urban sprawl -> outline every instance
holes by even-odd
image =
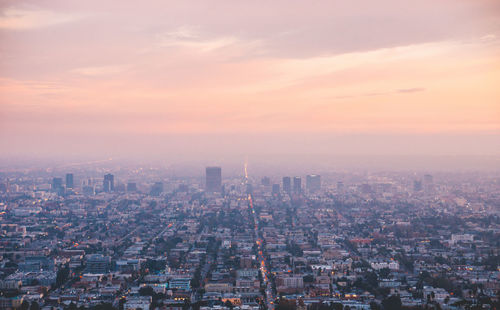
[[[498,174],[485,172],[369,172],[322,173],[318,175],[287,176],[279,175],[260,176],[248,175],[246,165],[240,175],[225,176],[221,167],[208,167],[193,177],[172,176],[159,169],[143,168],[69,168],[58,171],[38,170],[0,172],[0,309],[101,309],[333,309],[386,310],[409,309],[499,309],[500,269],[500,178]]]

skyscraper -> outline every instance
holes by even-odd
[[[104,174],[103,188],[104,192],[110,192],[114,191],[114,175],[110,174],[106,174],[105,176]]]
[[[321,188],[321,179],[320,175],[307,175],[306,180],[306,186],[308,191],[311,192],[315,192],[320,190]]]
[[[294,177],[293,180],[293,191],[296,195],[297,194],[301,193],[302,189],[301,184],[301,178],[299,177]]]
[[[67,173],[66,176],[66,188],[70,188],[73,189],[74,187],[74,177],[72,173]]]
[[[422,191],[423,187],[422,185],[422,181],[420,180],[414,180],[413,185],[413,189],[415,192]]]
[[[137,191],[137,184],[134,182],[128,182],[127,185],[127,192],[133,192]]]
[[[206,191],[211,192],[221,192],[222,186],[221,167],[206,167]]]
[[[284,191],[290,194],[291,192],[291,178],[289,177],[283,177],[282,184],[283,182],[283,191]]]
[[[2,192],[6,193],[8,190],[8,184],[6,183],[0,183],[0,192]]]
[[[278,195],[280,191],[280,185],[278,184],[273,184],[272,187],[272,194],[274,195]]]
[[[433,176],[429,174],[425,174],[424,176],[423,183],[424,190],[427,192],[431,192],[435,189],[434,188]]]
[[[153,196],[158,196],[163,192],[164,188],[164,187],[162,182],[155,182],[152,187],[150,193]]]
[[[53,192],[58,192],[62,189],[63,185],[62,178],[56,177],[54,177],[52,181],[52,185],[51,188]]]

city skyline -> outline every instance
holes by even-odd
[[[0,301],[1,308],[38,310],[48,308],[102,310],[152,310],[169,309],[210,310],[312,310],[325,309],[348,310],[399,310],[499,308],[499,199],[498,172],[343,172],[316,174],[301,175],[288,176],[267,172],[262,176],[256,175],[246,159],[237,175],[227,175],[225,167],[210,166],[198,170],[198,177],[180,177],[161,169],[147,167],[121,166],[106,168],[96,165],[62,167],[56,172],[49,169],[10,171],[0,171],[0,252],[1,256]]]

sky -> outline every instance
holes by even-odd
[[[87,156],[97,158],[111,156],[134,157],[185,158],[280,154],[405,155],[500,155],[500,0],[456,0],[304,1],[284,0],[262,1],[218,0],[210,1],[0,0],[0,156]]]

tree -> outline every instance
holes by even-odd
[[[365,275],[366,282],[371,286],[373,287],[377,287],[378,285],[378,278],[375,272],[367,272]]]
[[[387,298],[382,301],[382,304],[385,310],[400,310],[402,307],[402,303],[400,297],[397,295],[391,295],[391,296]]]
[[[139,289],[139,294],[142,296],[153,296],[155,292],[154,293],[154,289],[150,286],[146,286]]]
[[[68,307],[67,309],[70,310],[77,310],[77,307],[75,303],[71,302]]]
[[[390,273],[390,269],[388,268],[383,268],[379,270],[379,273],[380,277],[385,279],[389,277]]]
[[[330,304],[330,309],[335,310],[342,310],[343,308],[343,307],[342,303],[336,302]]]
[[[310,306],[310,310],[330,310],[330,305],[326,304],[322,303],[324,302],[320,302],[318,303],[314,303]]]
[[[25,300],[24,300],[21,305],[20,308],[22,310],[28,310],[30,306],[29,302]]]
[[[103,303],[96,305],[94,308],[94,310],[116,310],[111,303]]]
[[[380,310],[380,305],[377,303],[373,301],[371,302],[370,303],[370,309],[373,310]]]
[[[56,277],[56,287],[58,287],[62,285],[67,280],[70,271],[68,266],[66,264],[64,267],[58,270]]]
[[[307,275],[303,277],[303,282],[310,283],[314,282],[314,276],[312,275]]]
[[[35,301],[34,301],[31,303],[30,310],[40,310],[40,308],[39,304]]]
[[[296,310],[297,308],[295,302],[296,301],[284,299],[280,299],[280,300],[275,309],[278,310]]]

